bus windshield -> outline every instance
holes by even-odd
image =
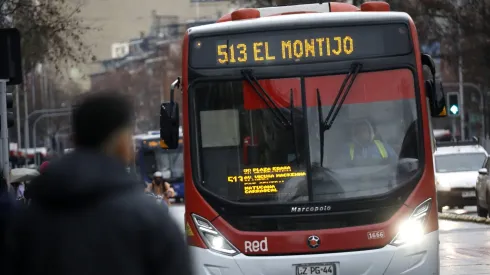
[[[418,164],[419,156],[418,118],[413,73],[407,69],[360,73],[354,82],[331,128],[327,130],[320,126],[330,110],[346,75],[332,75],[313,77],[259,80],[260,84],[279,108],[274,108],[252,88],[248,81],[227,81],[197,82],[190,87],[194,102],[198,132],[200,161],[200,181],[204,188],[225,199],[240,202],[275,202],[328,201],[377,196],[391,191],[414,177],[422,166]],[[288,118],[289,124],[281,123],[277,111]],[[304,80],[304,90],[300,88]]]

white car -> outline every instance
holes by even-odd
[[[476,205],[476,193],[475,189],[479,171],[484,164],[488,156],[486,150],[476,142],[444,142],[438,143],[437,148],[434,154],[435,164],[438,209],[440,213],[444,206],[463,208],[468,205]]]

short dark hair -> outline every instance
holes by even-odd
[[[126,127],[130,127],[133,121],[133,105],[129,99],[121,94],[116,92],[100,92],[89,94],[83,97],[74,108],[72,116],[72,120],[73,140],[76,147],[93,148],[100,148],[110,137],[113,133]]]

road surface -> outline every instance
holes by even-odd
[[[490,275],[490,226],[486,225],[462,222],[458,222],[443,220],[439,220],[440,234],[440,258],[441,270],[440,275]],[[184,234],[184,207],[181,205],[173,205],[170,209],[172,217],[176,220]],[[444,210],[451,213],[460,214],[474,215],[476,210],[470,207],[464,209],[452,210]]]
[[[443,213],[448,213],[462,215],[468,215],[475,216],[477,215],[476,210],[476,206],[467,206],[463,208],[465,209],[450,209],[446,207],[443,209]]]

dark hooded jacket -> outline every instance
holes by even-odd
[[[30,188],[31,204],[16,220],[7,238],[8,244],[8,275],[35,275],[39,274],[60,275],[106,275],[110,274],[125,275],[167,274],[184,275],[191,274],[187,249],[183,235],[165,210],[144,194],[139,183],[127,173],[123,164],[116,160],[98,153],[89,151],[75,151],[50,164],[46,171],[32,182]]]
[[[1,176],[0,181],[0,237],[5,236],[9,223],[11,219],[15,214],[16,208],[19,208],[13,192],[9,192],[8,188],[4,179]],[[0,274],[2,274],[2,269],[5,265],[6,245],[6,239],[1,237],[0,242]]]

